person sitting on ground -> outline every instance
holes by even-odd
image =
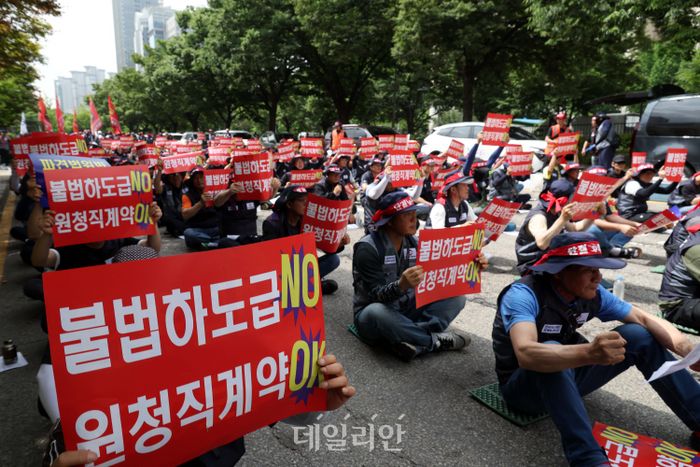
[[[188,190],[183,194],[181,212],[186,225],[183,233],[187,247],[196,250],[204,250],[218,247],[218,243],[221,239],[219,214],[214,206],[212,193],[205,192],[204,172],[202,167],[196,167],[191,172],[190,177],[186,184]]]
[[[290,162],[290,166],[288,170],[282,175],[281,182],[281,186],[285,187],[291,183],[292,170],[305,170],[306,166],[306,158],[300,154],[295,154],[292,158]]]
[[[670,208],[675,206],[681,214],[685,214],[697,206],[700,201],[700,172],[696,172],[687,180],[681,182],[670,195],[667,202]]]
[[[528,267],[536,262],[549,247],[550,243],[555,236],[565,230],[572,232],[581,232],[589,229],[593,221],[592,219],[586,219],[575,222],[571,220],[575,212],[575,203],[569,204],[569,199],[573,193],[574,189],[573,185],[566,179],[559,179],[552,183],[549,190],[541,195],[539,203],[531,209],[524,220],[516,239],[516,246],[517,268],[521,275],[526,274]],[[599,211],[601,215],[605,213],[605,207],[601,205]]]
[[[389,165],[383,172],[379,174],[371,184],[366,187],[365,193],[365,197],[361,200],[364,211],[364,226],[366,234],[376,229],[372,221],[373,216],[376,211],[379,199],[386,194],[396,191],[402,191],[406,193],[417,203],[422,192],[422,184],[404,188],[395,188],[391,182],[391,176],[392,170]],[[416,204],[417,208],[418,214],[428,217],[431,207],[427,204]]]
[[[662,167],[658,172],[659,177],[656,182],[651,182],[657,173],[652,164],[643,164],[637,167],[634,177],[626,182],[622,187],[619,194],[617,205],[619,215],[627,219],[643,223],[655,214],[648,211],[648,207],[647,202],[653,194],[657,193],[666,194],[670,194],[679,185],[675,182],[662,187],[661,184],[665,177],[665,171]]]
[[[626,156],[622,154],[618,154],[613,157],[611,164],[611,168],[607,171],[606,176],[612,178],[621,179],[627,176],[629,171]],[[620,186],[614,190],[610,196],[616,199],[618,198],[620,190]]]
[[[673,323],[693,329],[700,332],[700,233],[700,217],[693,217],[686,225],[687,239],[675,248],[675,252],[669,257],[667,261],[659,294],[659,306],[664,317]]]
[[[214,205],[219,209],[221,218],[221,231],[224,236],[246,237],[249,241],[258,236],[257,221],[257,210],[261,203],[259,200],[239,200],[237,193],[244,191],[242,183],[234,183],[232,179],[229,182],[229,188],[220,192],[214,197]],[[280,185],[279,179],[273,178],[271,184],[272,190],[270,199],[274,197]]]
[[[340,181],[342,170],[335,164],[330,164],[324,171],[325,177],[313,186],[312,192],[317,195],[323,197],[333,200],[349,200],[348,195]]]
[[[416,266],[417,242],[415,235],[417,228],[416,205],[408,193],[398,190],[381,196],[373,220],[377,230],[359,240],[354,246],[352,273],[354,292],[353,299],[354,323],[361,337],[371,343],[384,346],[399,357],[407,361],[427,352],[461,349],[469,344],[469,338],[454,331],[446,331],[449,325],[464,307],[466,300],[464,296],[445,299],[417,308],[415,298],[415,288],[425,278],[422,266]],[[485,266],[485,257],[481,255],[478,261]]]
[[[490,182],[488,190],[487,199],[490,201],[496,198],[511,202],[526,203],[532,199],[530,195],[521,193],[524,187],[523,183],[516,180],[512,175],[512,170],[510,164],[504,162],[490,174]],[[526,204],[524,209],[528,209],[532,206]]]
[[[700,209],[695,209],[690,211],[677,222],[664,244],[667,260],[671,257],[680,246],[688,237],[691,233],[695,233],[700,230]]]
[[[517,282],[506,287],[499,295],[492,334],[498,380],[503,398],[512,409],[528,414],[548,413],[560,433],[564,452],[571,466],[597,466],[610,465],[605,452],[593,436],[591,422],[582,398],[601,387],[627,369],[635,365],[647,380],[664,362],[676,360],[669,350],[683,357],[689,354],[693,347],[689,340],[669,323],[627,302],[620,300],[600,285],[602,278],[599,268],[619,269],[625,266],[624,260],[603,257],[600,246],[590,233],[564,233],[552,239],[550,248],[540,260],[528,268],[530,273]],[[700,385],[686,369],[653,381],[651,385],[671,409],[692,431],[691,440],[694,446],[700,445]],[[599,333],[590,343],[577,332],[578,328],[595,317],[602,321],[620,321],[625,323],[611,331]],[[690,368],[700,371],[700,361]]]
[[[437,168],[439,164],[437,160],[430,156],[424,156],[418,159],[423,178],[423,186],[421,192],[421,198],[431,205],[435,203],[435,197],[433,192],[432,183],[434,177],[437,172]]]
[[[453,174],[446,179],[442,190],[443,196],[439,196],[437,201],[432,208],[426,226],[428,228],[442,228],[463,225],[469,222],[475,221],[477,217],[467,200],[469,196],[469,186],[474,183],[473,177],[465,176],[461,171]]]
[[[362,175],[360,183],[360,187],[361,199],[364,198],[367,187],[372,184],[382,171],[385,162],[378,158],[374,158],[369,161],[369,170]]]
[[[273,213],[263,221],[263,241],[301,234],[302,220],[305,213],[308,200],[308,191],[302,186],[291,185],[282,190],[273,207]],[[340,265],[340,259],[338,255],[350,241],[347,232],[343,237],[336,253],[327,253],[319,257],[318,261],[323,295],[329,295],[335,292],[338,288],[337,282],[331,279],[323,279]]]
[[[182,214],[183,185],[184,173],[162,174],[162,162],[158,167],[154,181],[154,193],[163,213],[161,224],[165,226],[168,233],[175,237],[179,237],[183,235],[186,226]]]

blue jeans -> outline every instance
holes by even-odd
[[[336,269],[337,269],[340,264],[340,259],[338,254],[333,253],[329,254],[325,254],[318,258],[319,272],[322,279]]]
[[[203,243],[205,244],[213,242],[218,242],[220,235],[219,227],[213,227],[209,228],[186,228],[183,233],[187,247],[194,249],[201,249]]]
[[[608,461],[605,453],[593,437],[591,425],[582,397],[601,387],[631,366],[636,366],[646,379],[666,361],[675,359],[643,326],[636,324],[625,324],[615,329],[627,342],[624,361],[614,365],[592,365],[550,373],[518,369],[501,389],[505,401],[516,410],[533,414],[547,411],[558,428],[566,457],[571,466],[594,466]],[[672,411],[693,431],[700,430],[700,386],[685,369],[655,381],[650,384]],[[558,345],[557,341],[545,343]]]
[[[376,344],[396,344],[402,342],[407,342],[417,347],[420,353],[428,352],[433,349],[435,339],[432,334],[444,331],[465,306],[466,299],[463,295],[438,301],[413,310],[405,314],[381,303],[372,303],[356,313],[354,321],[359,333],[364,339]]]
[[[593,224],[588,230],[588,232],[593,234],[601,245],[601,249],[605,252],[609,251],[612,247],[622,247],[628,243],[632,238],[623,234],[623,233],[616,231],[605,231]]]

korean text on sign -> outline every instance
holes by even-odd
[[[482,132],[482,143],[485,145],[506,146],[508,143],[508,136],[512,120],[512,115],[502,114],[488,113]]]
[[[313,233],[316,241],[317,248],[325,252],[334,253],[338,250],[341,240],[345,234],[352,207],[352,201],[348,200],[340,201],[324,198],[311,193],[309,195],[305,213],[302,224],[302,231]]]
[[[104,167],[108,167],[111,165],[106,160],[99,158],[93,158],[66,156],[54,156],[46,154],[31,154],[30,157],[36,179],[36,183],[42,189],[42,195],[40,202],[42,208],[48,208],[47,187],[45,181],[44,174],[56,170],[81,169]]]
[[[683,176],[686,158],[688,153],[687,149],[677,148],[669,148],[667,152],[664,168],[666,174],[665,178],[671,182],[680,182]]]
[[[389,155],[389,165],[391,170],[389,175],[393,186],[398,187],[414,186],[420,183],[419,172],[419,167],[414,157],[410,151],[402,151],[392,150]]]
[[[595,175],[585,171],[582,175],[571,202],[577,204],[572,220],[577,221],[583,219],[594,219],[598,217],[597,211],[600,204],[604,202],[613,190],[614,185],[618,182],[618,179],[599,175]]]
[[[244,190],[236,194],[239,200],[267,200],[271,197],[272,189],[271,185],[272,179],[272,173],[270,163],[270,157],[268,153],[259,153],[246,156],[233,158],[233,176],[234,182],[241,183]]]
[[[56,156],[85,157],[89,157],[88,149],[83,137],[76,135],[68,135],[56,133],[33,133],[10,140],[10,149],[15,161],[15,170],[18,176],[24,176],[28,170],[29,164],[29,154],[38,154]]]
[[[578,151],[578,144],[580,133],[578,132],[567,132],[565,133],[560,133],[556,140],[556,156],[561,159],[568,155],[575,155]]]
[[[484,227],[481,223],[466,226],[440,229],[425,229],[420,231],[417,265],[422,265],[426,276],[416,289],[416,306],[419,307],[443,299],[471,293],[479,293],[481,289],[481,272],[479,264],[476,260],[481,250],[484,234]]]
[[[289,184],[294,185],[299,185],[305,187],[311,187],[320,181],[323,175],[321,169],[314,169],[310,170],[294,170],[290,171],[290,179]]]
[[[665,226],[674,222],[679,219],[674,212],[669,209],[667,209],[662,212],[654,215],[645,221],[638,229],[638,233],[646,233]]]
[[[54,245],[61,246],[136,236],[155,234],[155,227],[150,216],[150,205],[153,199],[151,178],[147,168],[143,165],[74,170],[57,170],[44,172],[50,208],[55,212]]]
[[[162,158],[163,166],[163,174],[169,174],[181,172],[188,172],[197,166],[203,163],[202,151],[175,155]]]
[[[509,150],[507,157],[511,174],[511,176],[517,177],[520,176],[529,176],[532,172],[532,167],[533,153],[513,150],[514,151]]]
[[[511,202],[497,198],[494,198],[480,214],[476,221],[484,225],[486,240],[495,241],[502,233],[507,225],[517,212],[522,203]]]
[[[208,169],[204,171],[204,192],[211,193],[213,198],[217,195],[228,188],[230,177],[230,170],[224,169]],[[213,199],[205,203],[209,208],[215,204]]]
[[[44,281],[51,351],[59,405],[67,450],[90,449],[99,455],[98,465],[177,465],[278,420],[303,412],[325,410],[326,392],[318,388],[322,378],[317,365],[318,358],[326,352],[320,279],[313,236],[306,234],[230,249],[47,273]],[[215,264],[246,264],[245,270],[233,267],[211,267]],[[82,293],[72,293],[78,283]]]

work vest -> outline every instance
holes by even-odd
[[[601,300],[599,292],[593,300],[576,299],[572,304],[565,303],[551,287],[551,275],[528,275],[517,282],[525,285],[531,289],[537,298],[539,307],[536,322],[539,343],[550,341],[556,341],[563,345],[572,345],[587,342],[576,330],[586,322],[595,317],[600,312]],[[502,298],[512,285],[512,283],[500,293],[497,300],[497,309],[494,321],[492,335],[493,348],[496,360],[496,372],[500,385],[505,384],[511,376],[519,367],[516,355],[509,334],[506,333],[500,309]]]
[[[700,244],[700,235],[697,234],[689,237],[667,261],[665,270],[658,298],[662,301],[671,301],[680,299],[695,298],[700,298],[700,288],[697,280],[690,274],[683,261],[683,256],[686,251],[692,247]]]
[[[494,185],[493,181],[496,176],[500,176],[507,171],[503,168],[498,168],[491,175],[488,190],[487,199],[490,201],[497,197],[508,201],[513,201],[518,194],[517,185],[517,181],[511,176],[506,176],[505,180],[497,187]]]
[[[377,252],[382,265],[376,265],[382,268],[384,275],[384,283],[389,284],[398,280],[405,270],[416,265],[417,247],[417,239],[412,236],[405,236],[400,252],[397,252],[386,234],[381,231],[376,231],[360,239],[354,246],[355,251],[360,244],[365,243],[371,245]],[[353,298],[353,307],[355,314],[373,302],[369,295],[369,291],[365,290],[364,283],[358,272],[353,268],[354,293]],[[383,304],[400,312],[405,312],[415,309],[415,292],[412,287],[398,299],[393,302]]]
[[[647,202],[647,198],[642,198],[638,196],[628,194],[625,190],[626,186],[631,181],[627,181],[621,188],[618,196],[618,200],[616,205],[619,215],[628,219],[639,214],[646,213],[648,209]],[[650,185],[637,180],[643,189]]]
[[[457,209],[449,202],[443,198],[436,201],[445,207],[445,227],[451,227],[465,224],[468,220],[468,216],[470,208],[468,203],[464,200],[459,203]],[[430,218],[429,216],[426,225],[427,229],[432,227]]]
[[[255,201],[237,201],[233,198],[228,201],[221,210],[222,214],[221,219],[222,230],[224,235],[257,235],[257,207],[259,203]]]
[[[561,132],[561,128],[559,124],[556,124],[549,128],[551,128],[551,134],[550,139],[556,140]],[[545,149],[544,153],[547,155],[551,154],[553,150],[554,150],[556,146],[556,142],[552,142],[554,143],[548,143]]]
[[[197,214],[186,221],[186,228],[207,228],[218,227],[219,223],[219,215],[215,208],[211,207],[204,207],[197,212]],[[190,199],[192,207],[201,200],[201,195],[196,189],[190,189],[185,195]]]
[[[540,214],[544,215],[546,219],[547,229],[552,226],[559,216],[554,212],[554,208],[549,212],[547,212],[547,204],[541,200],[537,205],[530,210],[523,223],[516,239],[516,248],[517,268],[520,274],[524,275],[527,270],[527,267],[535,263],[544,253],[537,245],[534,237],[529,230],[529,223],[533,216]]]

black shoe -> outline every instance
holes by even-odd
[[[638,258],[641,256],[642,252],[641,248],[635,247],[626,247],[622,248],[620,253],[617,258],[631,259]]]
[[[436,337],[435,344],[433,351],[438,351],[459,350],[467,346],[471,343],[471,338],[468,336],[464,336],[452,331],[444,331],[446,332],[436,333],[433,335]]]
[[[330,279],[326,279],[321,281],[321,287],[323,296],[324,295],[328,295],[332,294],[338,289],[338,285],[336,281]]]
[[[691,448],[696,451],[700,452],[700,431],[696,431],[691,434],[689,442]]]
[[[409,362],[419,355],[418,349],[413,345],[409,343],[405,342],[401,342],[390,346],[390,351],[404,361]]]

